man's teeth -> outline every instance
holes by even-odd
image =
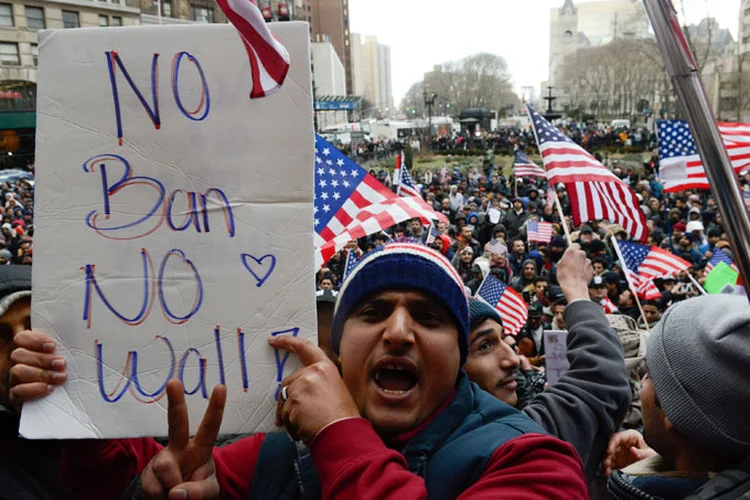
[[[401,395],[406,394],[407,391],[397,390],[392,390],[381,388],[381,389],[385,394],[390,395],[399,396]]]

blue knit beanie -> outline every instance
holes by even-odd
[[[470,323],[471,330],[473,329],[488,319],[492,319],[502,326],[503,325],[502,320],[497,309],[484,302],[483,300],[473,299],[469,299]]]
[[[458,330],[458,341],[462,366],[468,354],[469,322],[468,305],[463,283],[457,272],[447,259],[439,253],[421,244],[409,243],[392,243],[374,250],[363,256],[345,280],[340,290],[331,328],[331,340],[333,352],[338,355],[345,322],[361,301],[372,294],[386,290],[410,290],[422,292],[441,302],[450,314]]]

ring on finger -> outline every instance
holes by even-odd
[[[288,391],[288,386],[283,386],[281,390],[281,399],[282,403],[286,403],[287,399],[288,401],[288,396],[287,389]]]

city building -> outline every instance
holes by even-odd
[[[346,74],[347,90],[351,95],[353,89],[349,21],[349,0],[309,0],[311,7],[310,23],[311,27],[311,42],[330,42],[334,47],[339,58],[344,65]]]
[[[44,29],[135,25],[140,23],[140,10],[134,6],[118,0],[104,1],[64,0],[11,0],[0,4],[0,168],[19,167],[33,161],[36,119],[36,90],[38,55],[38,30]]]
[[[156,24],[178,24],[201,23],[224,23],[228,21],[214,0],[126,0],[133,6],[138,8],[141,13],[141,24],[147,25]]]
[[[603,46],[618,38],[649,38],[649,23],[641,0],[608,0],[574,4],[574,0],[564,0],[563,6],[550,10],[550,36],[549,83],[554,87],[559,81],[566,58],[582,48]]]
[[[346,81],[346,76],[343,64],[338,57],[332,44],[328,42],[319,43],[315,42],[311,44],[311,51],[313,70],[313,79],[316,96],[347,96]]]
[[[377,38],[373,36],[366,36],[363,43],[360,34],[352,34],[351,37],[353,94],[368,100],[380,116],[387,116],[391,110],[395,111],[392,92],[392,80],[390,47],[377,42]]]

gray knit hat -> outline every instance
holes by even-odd
[[[31,296],[31,274],[32,276],[31,266],[23,265],[6,265],[0,267],[0,315],[3,315],[13,303],[22,298]]]
[[[669,308],[649,337],[646,359],[656,395],[667,416],[678,431],[689,439],[712,450],[724,458],[738,461],[750,455],[750,394],[747,377],[750,360],[750,305],[745,297],[725,295],[707,295],[681,302]]]

